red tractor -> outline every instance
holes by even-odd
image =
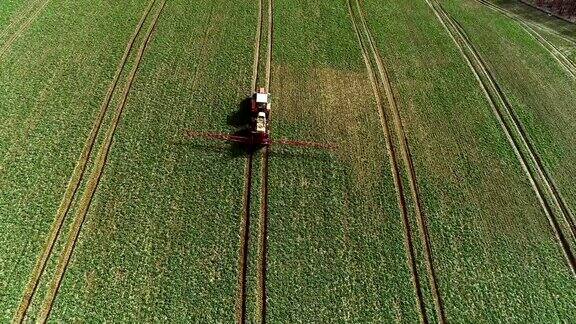
[[[250,148],[258,148],[275,144],[303,147],[311,147],[329,149],[335,148],[330,144],[302,141],[298,141],[283,139],[275,139],[273,142],[270,137],[270,122],[271,100],[271,95],[267,92],[265,88],[261,88],[250,97],[250,118],[249,133],[245,135],[237,135],[217,133],[207,132],[198,132],[190,130],[185,130],[187,138],[204,138],[220,140],[244,144]]]
[[[261,88],[253,94],[251,101],[251,131],[252,141],[254,145],[270,145],[269,127],[270,107],[271,109],[270,94],[266,92],[264,88]]]

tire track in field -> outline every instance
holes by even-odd
[[[42,11],[51,0],[44,0],[36,10],[32,14],[28,19],[23,22],[15,33],[10,37],[7,40],[0,48],[0,58],[11,48],[14,43],[32,24],[40,14]]]
[[[554,180],[544,166],[533,144],[529,139],[528,133],[509,103],[505,95],[493,76],[491,76],[499,93],[504,99],[506,105],[510,112],[511,116],[532,156],[539,168],[540,176],[544,178],[546,182],[546,186],[551,193],[554,202],[561,210],[565,217],[571,231],[573,237],[576,241],[576,219],[565,201],[562,194],[558,190]],[[478,2],[485,5],[491,9],[498,12],[519,23],[523,29],[536,39],[566,70],[572,77],[576,78],[576,65],[569,59],[556,47],[543,37],[521,18],[485,0],[475,0]],[[474,48],[469,38],[460,24],[452,18],[452,20],[461,32],[467,42],[470,43],[472,49],[476,52],[476,56],[481,60],[482,65],[486,66],[479,54]],[[485,70],[491,75],[490,70]]]
[[[558,192],[555,185],[532,144],[527,133],[493,75],[480,55],[473,45],[460,24],[447,14],[440,4],[433,0],[425,0],[429,5],[458,48],[470,67],[481,87],[499,123],[534,191],[566,259],[572,274],[576,276],[576,259],[558,219],[561,215],[568,227],[573,238],[574,238],[576,231],[571,213]],[[560,216],[555,213],[560,212]]]
[[[550,33],[572,45],[572,46],[576,46],[576,39],[571,38],[566,36],[558,31],[546,26],[544,26],[534,22],[527,22],[523,19],[518,16],[518,18],[525,22],[533,27],[534,27],[543,31]],[[498,9],[508,12],[510,11],[508,11],[495,5]]]
[[[268,237],[268,194],[269,158],[269,148],[265,147],[263,151],[262,160],[261,179],[262,177],[261,192],[260,220],[259,249],[260,253],[259,260],[258,274],[259,278],[258,287],[259,293],[258,299],[260,322],[266,323],[267,303],[266,278],[267,263]]]
[[[83,224],[105,168],[110,151],[114,135],[121,119],[132,86],[144,54],[151,40],[159,18],[165,6],[166,0],[163,0],[160,5],[147,31],[145,38],[136,55],[135,61],[124,88],[121,99],[117,108],[111,124],[107,130],[104,141],[99,151],[95,161],[95,167],[89,178],[84,192],[79,203],[79,208],[75,216],[74,221],[63,251],[60,256],[54,277],[42,304],[38,320],[41,323],[46,323],[51,310],[79,236]]]
[[[239,323],[246,323],[247,278],[249,246],[250,228],[251,195],[252,189],[253,162],[254,154],[253,150],[249,150],[245,163],[244,179],[245,179],[243,199],[243,209],[241,229],[241,235],[239,263],[239,276],[238,283],[239,287],[238,294],[238,298],[236,308],[236,321]],[[251,94],[257,90],[258,71],[260,56],[260,51],[263,23],[263,0],[259,0],[258,5],[258,15],[254,48],[253,67],[251,85]]]
[[[546,39],[541,35],[528,23],[519,17],[485,0],[474,0],[479,3],[515,21],[529,34],[543,47],[552,55],[555,59],[572,77],[572,78],[576,78],[576,64],[567,57],[553,44]]]
[[[269,160],[270,146],[264,146],[262,154],[262,161],[261,177],[262,181],[261,188],[261,195],[259,241],[259,248],[258,285],[258,293],[259,317],[261,323],[266,323],[267,305],[266,274],[267,270],[268,234],[268,223],[269,219],[268,210],[268,194]],[[274,5],[273,0],[268,0],[268,15],[267,38],[267,49],[265,69],[265,87],[267,92],[270,93],[271,79],[272,49],[273,41],[273,30],[274,26],[273,11]],[[271,133],[271,119],[272,111],[270,110],[268,118],[269,130]]]
[[[259,0],[258,16],[256,32],[254,48],[253,69],[251,87],[251,91],[256,91],[257,89],[258,68],[259,64],[260,47],[261,41],[261,36],[263,25],[263,0]]]
[[[485,0],[482,0],[486,2],[486,5],[493,6],[497,10],[501,10],[511,14],[517,17],[524,22],[528,23],[534,27],[552,34],[553,34],[576,47],[576,39],[567,36],[556,30],[544,25],[539,24],[535,22],[528,22],[517,14],[513,13],[510,11],[500,7],[496,5],[495,4]]]
[[[239,266],[240,270],[239,287],[239,306],[237,303],[236,317],[238,323],[246,323],[246,300],[247,280],[247,276],[249,241],[250,219],[252,183],[253,154],[249,152],[245,165],[244,177],[245,181],[243,197],[243,210],[241,230],[241,245]]]
[[[415,208],[422,244],[424,248],[425,262],[428,276],[436,311],[437,318],[440,323],[445,323],[446,319],[443,302],[439,292],[437,281],[437,277],[433,262],[432,251],[426,216],[422,208],[419,187],[417,181],[416,173],[406,134],[394,94],[387,70],[380,55],[370,30],[366,22],[364,11],[361,7],[359,0],[355,0],[362,26],[375,62],[380,79],[380,81],[384,88],[388,102],[388,106],[391,111],[395,128],[399,143],[401,155],[406,169],[412,198]]]
[[[557,61],[576,79],[576,64],[568,58],[554,45],[547,40],[532,28],[537,26],[526,22],[519,17],[485,0],[475,0],[479,2],[517,22],[554,56]],[[538,155],[533,144],[529,139],[528,134],[523,125],[515,113],[513,109],[510,109],[513,118],[524,138],[538,165],[541,165],[542,174],[548,183],[549,190],[553,192],[553,197],[563,212],[568,218],[567,222],[570,224],[572,234],[576,239],[576,218],[566,203],[562,195],[558,190],[554,180],[549,173],[546,168],[543,167],[543,163]],[[464,31],[458,22],[455,21],[461,31]],[[500,93],[504,96],[502,91],[498,89]],[[469,42],[469,38],[464,34],[464,35]],[[576,44],[572,41],[575,46]]]
[[[26,7],[20,9],[18,13],[10,19],[10,24],[6,25],[2,31],[0,31],[0,40],[7,36],[9,33],[10,29],[19,24],[25,17],[29,12],[31,12],[38,2],[43,1],[41,0],[34,0],[29,3]]]
[[[97,117],[94,121],[91,130],[83,148],[82,152],[69,181],[67,187],[56,214],[54,222],[49,232],[49,236],[42,253],[37,260],[28,283],[24,291],[20,305],[14,318],[14,322],[22,322],[37,288],[48,261],[51,255],[56,242],[59,237],[63,225],[83,178],[97,138],[108,110],[113,95],[117,87],[121,74],[124,69],[135,42],[156,0],[151,0],[148,6],[145,10],[139,22],[126,47],[122,58],[116,70],[115,75],[102,103]]]
[[[352,25],[360,47],[376,102],[379,117],[386,143],[387,153],[390,159],[390,166],[397,195],[397,202],[401,212],[404,231],[405,240],[404,244],[407,252],[408,264],[416,295],[416,305],[422,322],[427,323],[428,321],[425,306],[424,298],[418,272],[416,261],[416,255],[413,243],[413,237],[412,230],[409,219],[409,215],[401,175],[391,131],[388,124],[388,119],[381,94],[380,84],[379,84],[371,62],[369,58],[369,52],[360,32],[356,16],[354,12],[352,0],[347,1],[349,14],[352,21]]]

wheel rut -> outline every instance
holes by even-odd
[[[143,56],[151,40],[159,18],[165,6],[166,0],[163,0],[160,4],[148,29],[145,38],[136,55],[135,61],[122,94],[121,100],[116,110],[111,124],[106,133],[103,145],[101,146],[95,161],[95,167],[88,180],[86,188],[79,202],[79,208],[75,216],[74,221],[63,251],[59,259],[55,275],[50,285],[50,288],[43,301],[38,322],[45,323],[47,320],[76,244],[83,224],[105,168],[110,151],[114,135],[124,111],[128,98],[131,89]]]
[[[386,141],[387,152],[390,159],[390,165],[397,194],[398,205],[401,213],[403,224],[408,263],[416,295],[416,304],[422,322],[429,322],[423,290],[418,271],[417,260],[414,244],[414,234],[410,224],[406,190],[402,180],[402,167],[398,160],[397,145],[393,143],[397,140],[404,167],[408,171],[407,175],[410,187],[410,193],[415,204],[415,210],[421,238],[424,247],[425,261],[437,314],[438,322],[445,322],[445,318],[443,304],[438,291],[435,272],[433,266],[429,235],[425,218],[420,205],[420,196],[411,155],[389,79],[382,60],[379,55],[364,17],[363,10],[357,0],[347,0],[348,8],[354,30],[358,40],[376,101],[380,121]],[[383,97],[386,97],[389,110],[385,106]],[[389,122],[393,123],[395,134],[393,132]]]
[[[23,296],[14,318],[14,322],[22,322],[31,302],[46,267],[47,263],[51,256],[56,242],[60,236],[62,228],[78,192],[85,174],[88,164],[93,152],[97,137],[102,127],[106,115],[107,115],[112,97],[117,88],[121,74],[124,70],[135,42],[156,0],[152,0],[146,8],[129,41],[127,44],[122,57],[116,70],[115,75],[108,89],[84,146],[73,172],[61,201],[42,253],[37,260],[32,272],[28,283],[24,291]]]
[[[144,12],[134,32],[127,45],[112,82],[109,87],[85,144],[81,154],[66,188],[43,250],[36,263],[24,292],[20,305],[14,318],[14,322],[23,322],[36,292],[38,286],[44,275],[49,276],[45,272],[47,264],[53,254],[56,243],[61,238],[61,230],[74,202],[77,198],[78,191],[83,181],[90,160],[95,159],[93,172],[88,179],[85,191],[79,202],[79,209],[74,218],[71,229],[58,263],[54,279],[44,300],[39,321],[44,323],[47,319],[52,305],[72,254],[83,223],[105,167],[114,133],[117,127],[126,103],[130,89],[145,50],[150,41],[152,33],[156,25],[158,18],[164,7],[165,1],[161,3],[137,53],[133,67],[126,82],[120,103],[113,117],[97,156],[93,156],[97,138],[100,133],[107,115],[112,98],[118,87],[120,77],[125,69],[131,52],[139,35],[153,8],[159,1],[151,0]]]
[[[240,274],[239,279],[239,298],[236,309],[236,321],[244,324],[247,320],[247,298],[248,280],[247,275],[250,257],[249,252],[250,228],[252,212],[251,204],[253,185],[252,185],[254,173],[253,169],[254,161],[256,154],[255,150],[249,149],[246,159],[245,174],[245,182],[243,202],[243,213],[242,217],[240,251],[239,270]],[[258,287],[257,285],[258,295],[257,306],[259,307],[258,315],[263,323],[265,319],[265,307],[265,261],[261,262],[266,255],[264,246],[266,243],[262,235],[263,230],[262,226],[267,220],[267,206],[264,207],[264,201],[267,201],[267,157],[268,147],[264,147],[262,155],[261,173],[262,180],[261,184],[260,229],[258,245],[258,271],[257,275]],[[264,25],[265,11],[264,0],[258,0],[258,14],[254,47],[253,67],[250,96],[253,92],[258,90],[258,83],[260,76],[261,50]],[[271,0],[268,0],[268,19],[267,50],[265,66],[265,87],[269,93],[271,43],[272,13]]]
[[[485,0],[474,0],[479,3],[515,21],[529,34],[543,47],[547,50],[572,78],[576,78],[576,64],[567,57],[554,45],[537,32],[534,28],[539,28],[535,25],[527,22],[515,15]],[[572,45],[576,45],[573,41],[572,40]]]
[[[266,323],[267,305],[266,274],[267,268],[268,236],[268,224],[269,220],[268,209],[268,193],[269,165],[270,146],[265,146],[262,153],[261,162],[262,167],[261,172],[261,200],[260,213],[259,246],[258,285],[258,303],[259,309],[258,313],[260,323]],[[274,23],[273,14],[273,0],[268,0],[268,13],[267,36],[267,48],[265,68],[265,86],[269,94],[271,91],[271,74],[272,56],[273,34]],[[268,117],[271,121],[272,112],[271,110]]]
[[[572,275],[576,276],[576,259],[568,238],[569,236],[573,242],[576,235],[576,230],[574,217],[564,200],[538,154],[525,129],[503,91],[480,54],[474,46],[461,25],[445,11],[441,5],[435,0],[425,0],[429,5],[456,45],[465,59],[476,78],[490,105],[492,110],[519,162],[549,222],[554,235],[565,257]]]
[[[251,200],[253,167],[253,154],[249,153],[246,160],[244,175],[245,183],[243,197],[243,209],[241,229],[241,236],[240,255],[239,266],[240,270],[239,285],[239,302],[237,303],[236,318],[238,323],[246,323],[246,301],[248,257],[250,229]]]
[[[52,0],[43,0],[36,9],[31,13],[30,17],[22,22],[14,34],[8,38],[0,48],[0,59],[7,53],[18,38],[24,34],[38,17],[43,10],[48,4]]]
[[[4,38],[9,35],[12,28],[16,28],[22,24],[24,19],[30,14],[33,13],[34,7],[39,3],[45,0],[35,0],[30,2],[26,7],[20,8],[20,12],[18,13],[10,19],[10,23],[5,26],[0,32],[0,40]]]
[[[361,7],[359,1],[355,0],[358,8],[360,18],[365,31],[369,46],[374,57],[381,82],[384,87],[389,107],[392,113],[396,132],[400,146],[401,155],[406,169],[409,182],[412,199],[414,203],[421,240],[424,248],[424,253],[427,272],[434,301],[437,317],[440,323],[446,322],[444,307],[439,291],[436,273],[433,262],[432,251],[426,216],[422,208],[420,193],[417,181],[416,172],[410,150],[408,141],[400,113],[389,76],[366,21],[364,11]]]

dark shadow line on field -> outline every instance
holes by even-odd
[[[238,109],[230,113],[227,118],[227,124],[232,127],[239,129],[243,129],[248,127],[250,123],[251,119],[250,107],[251,105],[251,97],[245,97],[238,105]]]
[[[251,150],[244,145],[237,143],[227,143],[200,139],[196,141],[192,140],[188,140],[176,142],[172,142],[172,145],[187,148],[191,150],[204,152],[204,154],[216,155],[220,156],[222,152],[227,152],[227,157],[233,159],[247,157]],[[304,149],[299,149],[279,148],[272,146],[270,149],[270,158],[280,158],[293,160],[298,159],[304,159],[317,161],[332,162],[336,159],[334,155],[321,149],[312,149],[308,148]],[[259,151],[257,149],[253,151]]]

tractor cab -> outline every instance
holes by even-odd
[[[255,114],[259,112],[263,112],[268,113],[270,110],[270,105],[271,97],[269,93],[263,88],[261,88],[256,92],[255,92],[252,98],[251,113]]]

